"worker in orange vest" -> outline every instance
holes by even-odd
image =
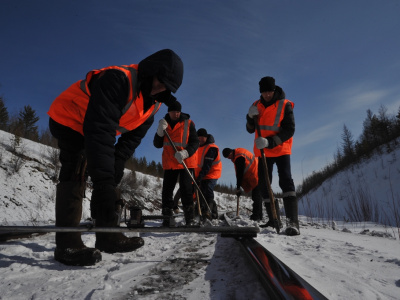
[[[163,222],[163,226],[168,227],[172,226],[168,217],[172,217],[174,203],[172,195],[179,177],[180,192],[186,224],[188,226],[194,225],[193,186],[193,182],[194,170],[197,165],[197,156],[196,152],[199,146],[199,142],[194,122],[190,119],[190,115],[182,112],[182,105],[176,100],[168,109],[168,113],[159,121],[159,125],[153,140],[153,143],[156,148],[163,148],[162,157],[162,164],[164,172],[162,192],[162,215],[167,217]],[[165,133],[166,132],[175,146],[175,149],[171,143]],[[185,162],[186,169],[183,164]]]
[[[254,152],[257,157],[261,157],[261,151],[264,151],[267,163],[269,180],[272,181],[273,164],[277,165],[279,180],[279,185],[282,189],[284,206],[286,215],[286,226],[285,233],[290,236],[300,234],[298,215],[298,203],[296,195],[294,182],[292,178],[291,169],[290,158],[295,128],[295,123],[293,110],[294,106],[293,102],[285,98],[285,94],[282,88],[276,85],[273,77],[268,76],[262,78],[259,82],[260,99],[254,102],[249,109],[246,119],[247,119],[246,128],[249,133],[255,133],[254,148]],[[266,181],[262,179],[268,175],[264,173],[263,168],[259,168],[260,188],[263,199],[266,203],[266,207],[269,220],[266,225],[273,227],[272,216]],[[255,124],[257,118],[261,133],[261,136],[258,135]]]
[[[61,167],[56,194],[56,226],[67,227],[75,227],[79,225],[82,213],[82,203],[85,190],[87,176],[90,175],[93,185],[91,204],[91,213],[97,227],[117,227],[119,220],[117,210],[119,201],[116,188],[123,176],[125,163],[133,154],[153,122],[154,116],[161,104],[170,105],[177,100],[171,93],[175,93],[182,83],[183,73],[183,64],[179,56],[171,50],[165,49],[157,52],[144,59],[138,64],[108,67],[88,72],[86,78],[73,84],[56,98],[49,109],[49,127],[53,136],[58,139]],[[63,264],[83,266],[93,265],[102,259],[101,251],[109,253],[132,251],[144,245],[143,239],[139,237],[128,238],[122,233],[96,233],[95,249],[84,246],[79,232],[56,232],[56,240],[55,259]],[[119,140],[115,137],[120,134]]]
[[[252,194],[253,205],[252,214],[250,218],[255,221],[260,221],[262,218],[262,200],[259,185],[258,171],[259,167],[259,162],[257,157],[252,153],[246,149],[242,148],[230,149],[232,148],[223,148],[223,157],[230,159],[234,163],[236,176],[236,195],[238,196],[242,195],[241,188],[247,193],[251,192]]]
[[[203,216],[210,216],[210,219],[218,219],[218,212],[217,205],[214,199],[214,189],[218,179],[221,177],[222,165],[219,149],[215,142],[213,135],[207,133],[206,129],[201,128],[196,132],[199,139],[199,148],[197,152],[198,162],[195,172],[196,181],[205,199],[199,199],[202,213]],[[212,211],[209,215],[208,207]],[[207,204],[203,202],[206,200]]]

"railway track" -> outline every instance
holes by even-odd
[[[124,232],[135,231],[144,233],[147,232],[184,232],[203,233],[208,232],[221,234],[221,236],[234,238],[238,243],[251,267],[256,274],[262,286],[271,299],[311,299],[320,300],[328,299],[300,276],[254,239],[259,232],[259,228],[239,227],[234,224],[233,217],[228,217],[229,213],[224,213],[225,221],[231,226],[223,227],[166,228],[162,227],[152,228],[151,227],[131,229],[125,228],[99,228],[84,226],[72,228],[62,228],[51,226],[0,226],[0,241],[19,238],[28,238],[33,235],[42,234],[49,232],[60,232],[67,231],[94,232],[98,231],[109,232]]]
[[[242,237],[236,238],[252,268],[257,275],[262,285],[271,299],[298,300],[310,299],[319,300],[324,300],[328,299],[305,280],[254,239],[253,237],[246,236]],[[226,213],[224,217],[227,223],[231,226],[233,226],[232,218]]]

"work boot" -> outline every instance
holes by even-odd
[[[174,213],[172,209],[168,208],[163,208],[162,210],[162,214],[164,219],[163,220],[162,227],[174,227],[175,225],[175,219],[174,221],[173,215]]]
[[[136,250],[144,245],[144,240],[140,237],[129,237],[125,236],[122,232],[113,232],[109,233],[103,232],[96,232],[96,242],[95,244],[96,248],[103,252],[110,253],[115,253],[130,252]],[[119,228],[117,213],[116,211],[116,216],[114,220],[110,221],[105,221],[101,219],[96,219],[96,227],[112,227]],[[97,211],[102,209],[102,203],[98,203],[94,206]],[[116,203],[116,210],[117,208],[117,201]],[[98,212],[96,215],[100,215]]]
[[[211,219],[218,219],[218,210],[216,202],[213,199],[208,201],[211,212]]]
[[[194,218],[194,213],[193,206],[186,206],[188,207],[184,207],[184,214],[185,218],[186,226],[191,226],[195,225]]]
[[[296,197],[294,196],[290,196],[288,197],[284,197],[283,200],[286,216],[286,227],[285,231],[286,235],[291,236],[300,235],[299,225],[298,214],[298,202]]]
[[[110,233],[96,232],[96,243],[95,245],[100,251],[108,253],[115,253],[130,252],[136,250],[144,245],[144,240],[140,237],[127,237],[121,232]],[[104,224],[104,227],[116,227],[115,224]]]
[[[273,220],[271,205],[271,204],[268,200],[270,199],[267,199],[264,203],[267,213],[269,219],[266,224],[259,226],[263,228],[267,227],[271,227],[275,228],[275,226]],[[281,218],[280,217],[280,213],[279,204],[277,199],[275,199],[275,208],[277,215],[279,227],[282,228]]]
[[[98,249],[86,247],[82,241],[80,232],[56,232],[56,246],[54,254],[54,259],[66,265],[77,266],[88,266],[93,265],[102,260],[101,252]],[[85,182],[77,182],[69,181],[67,182],[61,182],[57,185],[56,198],[56,226],[63,227],[77,227],[80,223],[82,212],[82,202],[85,189]]]

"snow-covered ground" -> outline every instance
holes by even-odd
[[[144,233],[145,246],[131,253],[115,254],[102,253],[102,261],[91,267],[71,267],[58,263],[53,258],[54,244],[54,232],[27,239],[18,239],[0,243],[0,299],[197,299],[268,299],[241,253],[241,249],[235,240],[214,234]],[[263,229],[256,239],[329,299],[399,299],[400,289],[400,253],[399,230],[394,227],[387,227],[374,223],[348,223],[317,220],[302,216],[301,236],[292,237],[277,234],[271,229]],[[49,147],[23,140],[19,153],[31,158],[20,163],[10,151],[14,140],[10,134],[0,131],[0,225],[11,225],[54,224],[54,212],[55,183],[51,181],[55,170],[51,163],[53,152]],[[137,180],[141,183],[135,195],[147,202],[145,213],[160,214],[159,209],[153,209],[153,203],[161,197],[161,181],[156,178],[137,173]],[[236,198],[217,193],[217,201],[221,210],[236,211]],[[243,220],[247,220],[248,210],[251,206],[251,200],[245,197],[241,202],[241,212]],[[87,246],[95,246],[95,234],[83,234],[83,239]],[[84,219],[90,216],[88,201],[84,199]],[[398,196],[400,188],[394,184],[394,193]],[[155,220],[153,226],[160,226]],[[86,195],[90,198],[90,188]]]

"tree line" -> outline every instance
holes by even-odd
[[[323,169],[317,172],[313,172],[310,176],[303,180],[302,184],[297,187],[297,193],[299,197],[303,196],[312,190],[318,187],[327,179],[351,165],[359,162],[363,159],[368,158],[376,151],[381,154],[385,151],[388,153],[392,152],[398,145],[397,139],[400,135],[400,106],[396,114],[391,115],[387,112],[387,108],[383,105],[381,105],[377,114],[375,114],[368,108],[367,115],[363,123],[363,127],[362,132],[359,138],[355,140],[349,128],[344,123],[341,136],[342,140],[334,155],[333,162],[324,167]]]

